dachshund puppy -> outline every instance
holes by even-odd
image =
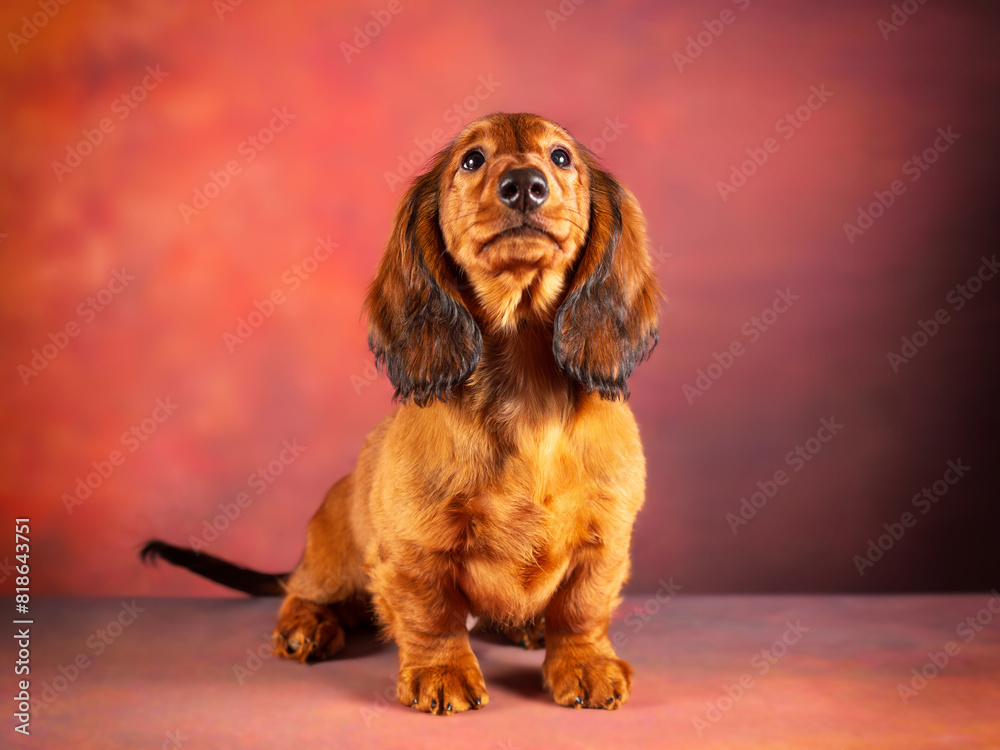
[[[543,680],[559,705],[616,709],[630,697],[631,668],[615,654],[606,631],[628,573],[632,524],[644,499],[645,463],[636,423],[626,403],[628,376],[656,345],[659,291],[649,258],[643,218],[634,197],[598,165],[593,155],[558,125],[531,114],[492,114],[468,125],[411,186],[396,211],[392,232],[366,300],[370,348],[393,384],[400,406],[369,434],[354,470],[334,485],[308,526],[304,556],[292,574],[269,577],[154,540],[144,550],[246,592],[285,594],[274,637],[278,654],[304,661],[329,658],[344,644],[344,630],[370,613],[399,647],[398,697],[402,703],[437,715],[481,708],[490,700],[466,628],[468,615],[530,647],[544,638]]]

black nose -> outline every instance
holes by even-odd
[[[508,207],[525,213],[531,212],[541,206],[547,198],[549,193],[546,179],[544,175],[539,169],[532,167],[508,169],[500,177],[497,190],[499,199]]]

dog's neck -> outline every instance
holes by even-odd
[[[553,330],[551,322],[523,321],[514,332],[484,332],[482,353],[478,367],[463,387],[462,400],[464,406],[472,411],[480,422],[503,432],[520,431],[566,419],[577,401],[577,387],[557,365],[553,352]]]

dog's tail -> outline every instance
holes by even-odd
[[[282,596],[286,593],[284,585],[290,574],[267,574],[241,567],[207,554],[200,553],[194,549],[172,545],[156,539],[147,542],[140,552],[141,559],[147,563],[154,563],[161,558],[172,564],[186,568],[199,575],[227,587],[243,592],[252,596]]]

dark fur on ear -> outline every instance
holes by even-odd
[[[555,357],[562,370],[590,391],[597,391],[605,400],[628,399],[629,392],[626,381],[636,366],[650,354],[657,342],[659,287],[651,266],[643,217],[635,198],[610,175],[599,167],[588,153],[587,160],[590,170],[590,211],[588,235],[565,300],[556,314],[553,347]]]
[[[423,407],[436,398],[444,401],[473,373],[479,361],[482,348],[481,332],[459,295],[454,274],[449,266],[439,225],[439,188],[445,157],[442,152],[429,171],[416,179],[397,208],[391,235],[364,303],[369,323],[369,347],[375,353],[376,367],[386,372],[395,389],[394,398],[404,403],[410,400]]]

